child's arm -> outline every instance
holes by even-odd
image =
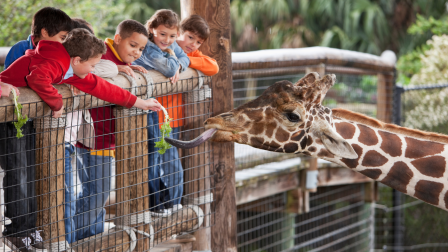
[[[214,75],[219,72],[219,67],[216,61],[212,58],[203,54],[198,50],[194,51],[196,52],[191,53],[189,57],[190,61],[190,67],[198,70],[204,73],[205,75],[210,76]]]
[[[168,78],[173,77],[179,69],[180,64],[176,57],[172,56],[165,57],[163,53],[160,51],[149,49],[150,50],[145,50],[141,57],[137,60],[132,63],[134,65],[138,65],[142,66],[146,69],[153,69],[158,71]]]
[[[21,41],[12,46],[5,59],[4,66],[5,71],[13,62],[24,55],[26,50],[29,49],[27,44],[26,41]]]
[[[181,66],[180,73],[181,73],[187,69],[190,63],[190,60],[186,53],[183,50],[176,42],[173,43],[174,47],[174,52]]]
[[[3,97],[9,97],[10,93],[11,93],[12,89],[15,89],[17,95],[20,95],[19,89],[16,87],[10,84],[5,83],[1,82],[0,83],[0,96]]]

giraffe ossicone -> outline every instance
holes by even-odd
[[[321,78],[317,73],[310,73],[294,84],[288,81],[280,81],[267,88],[260,97],[228,112],[210,118],[205,121],[206,133],[189,142],[176,141],[167,139],[172,145],[184,148],[193,147],[209,139],[216,142],[235,142],[271,151],[289,153],[300,153],[324,159],[357,171],[404,193],[444,209],[448,211],[448,174],[447,170],[448,144],[448,136],[409,129],[382,122],[364,115],[341,109],[331,109],[324,107],[321,103],[329,89],[333,86],[336,79],[335,75],[326,75]]]

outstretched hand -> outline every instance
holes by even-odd
[[[136,107],[145,110],[160,111],[161,109],[161,104],[155,99],[151,98],[147,100],[143,100],[139,98],[138,97],[136,103],[135,101],[134,107]]]
[[[13,89],[15,90],[17,95],[20,95],[19,89],[16,87],[10,84],[0,82],[1,93],[1,97],[9,97],[9,96]]]

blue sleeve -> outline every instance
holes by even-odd
[[[178,70],[180,64],[176,57],[171,56],[165,57],[161,52],[151,49],[147,50],[145,49],[141,57],[132,63],[134,65],[138,65],[142,66],[146,69],[149,70],[153,69],[158,71],[164,75],[164,76],[169,78],[174,76]]]
[[[174,44],[174,52],[179,62],[182,67],[181,72],[185,71],[188,67],[190,64],[190,60],[186,53],[183,50],[175,41]]]
[[[16,60],[24,55],[26,50],[28,50],[28,42],[26,41],[21,41],[12,46],[5,59],[4,68],[5,69],[6,69]]]

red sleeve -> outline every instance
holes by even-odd
[[[195,50],[197,51],[188,54],[189,60],[190,58],[190,63],[189,67],[199,70],[205,74],[205,75],[210,76],[214,75],[219,72],[219,67],[216,61],[212,58],[202,54],[199,50]]]
[[[54,61],[46,60],[41,63],[30,66],[30,73],[25,77],[27,81],[28,86],[39,95],[40,98],[46,103],[47,103],[51,110],[55,111],[59,111],[63,106],[62,95],[59,94],[57,89],[53,87],[52,83],[58,82],[62,77],[62,70],[59,64]]]
[[[70,84],[76,87],[80,90],[84,92],[92,95],[102,100],[115,104],[130,108],[136,103],[137,97],[129,92],[130,91],[125,90],[120,87],[110,83],[103,79],[90,73],[83,79],[81,79],[75,75],[76,76],[64,80],[64,83]]]

